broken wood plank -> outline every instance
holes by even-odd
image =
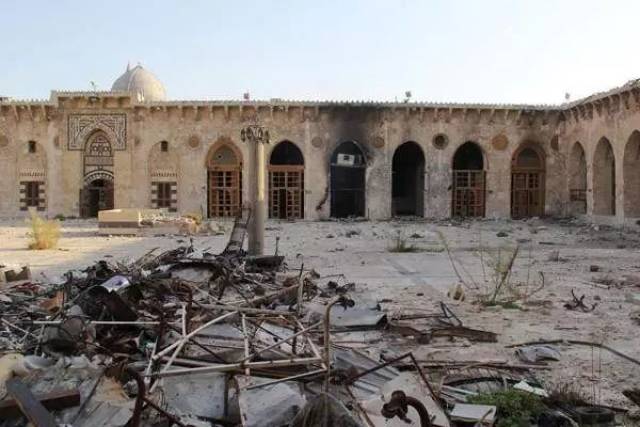
[[[17,405],[28,420],[36,427],[57,427],[57,424],[54,418],[42,404],[33,394],[27,386],[19,378],[13,378],[6,382],[7,394],[15,400]]]
[[[48,410],[54,411],[76,406],[80,404],[81,398],[78,390],[58,390],[43,394],[36,395],[36,399]],[[5,399],[0,401],[0,419],[16,418],[22,415],[18,402],[14,399]]]

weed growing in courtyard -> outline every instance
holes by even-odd
[[[51,220],[47,220],[32,212],[29,220],[28,220],[31,230],[27,235],[31,240],[28,247],[33,250],[39,250],[55,248],[57,245],[61,234],[59,221],[55,219]]]
[[[399,230],[396,237],[388,248],[388,252],[399,253],[414,253],[418,252],[437,253],[443,252],[445,250],[444,247],[438,245],[424,246],[418,246],[408,243],[407,239]]]
[[[532,421],[536,420],[544,410],[544,405],[540,397],[533,394],[517,390],[511,389],[473,396],[468,399],[469,403],[488,405],[493,405],[497,407],[497,413],[498,419],[496,427],[524,427],[532,425]]]
[[[539,280],[532,280],[530,271],[532,263],[531,249],[529,247],[526,276],[524,280],[516,281],[513,277],[513,271],[515,263],[520,253],[519,245],[512,246],[502,245],[496,248],[487,248],[482,243],[481,232],[479,238],[479,247],[475,252],[479,259],[482,270],[482,281],[478,281],[475,275],[469,273],[464,265],[455,255],[443,234],[439,232],[439,236],[448,256],[453,270],[462,285],[478,292],[477,302],[484,306],[498,306],[509,309],[516,309],[520,308],[516,302],[520,300],[525,301],[545,286],[543,272],[538,272]]]

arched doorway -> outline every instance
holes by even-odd
[[[365,177],[366,165],[365,156],[363,152],[357,144],[351,141],[340,143],[334,151],[332,155],[330,164],[331,168],[331,216],[336,218],[353,217],[361,217],[365,216]]]
[[[392,163],[392,215],[408,215],[423,216],[424,212],[424,170],[425,160],[423,152],[420,146],[412,141],[404,143],[397,148],[394,153]]]
[[[612,146],[608,139],[604,137],[599,140],[594,153],[593,164],[593,215],[615,215],[616,211],[615,200],[616,187],[615,180],[615,158]]]
[[[636,218],[640,217],[640,132],[636,129],[629,138],[625,148],[623,164],[624,186],[624,216],[630,218]]]
[[[110,210],[114,208],[114,193],[113,176],[105,172],[92,174],[85,178],[85,184],[81,192],[81,198],[83,202],[80,209],[81,213],[80,216],[84,218],[93,218],[98,216],[98,212],[104,210]]]
[[[484,217],[485,213],[485,189],[486,183],[484,167],[484,158],[481,148],[474,142],[468,141],[459,147],[456,151],[453,158],[453,164],[452,211],[452,216],[457,217]]]
[[[240,213],[242,205],[242,160],[240,152],[230,143],[224,142],[214,145],[211,149],[207,159],[207,164],[208,176],[207,180],[208,186],[208,208],[207,212],[209,217],[232,217],[236,216]]]
[[[511,214],[512,218],[524,218],[544,215],[545,171],[545,158],[544,151],[536,144],[527,143],[518,148],[514,154],[512,160],[511,187]]]
[[[79,200],[80,198],[80,216],[85,218],[98,216],[98,212],[102,210],[109,210],[114,208],[114,182],[113,167],[114,165],[112,145],[106,134],[103,131],[99,130],[90,134],[85,145],[85,149],[83,153],[84,177],[84,185],[80,192]]]
[[[576,214],[586,214],[587,210],[586,192],[587,184],[587,169],[585,152],[580,142],[576,142],[571,151],[569,161],[569,194],[570,192],[571,213]]]
[[[283,219],[299,219],[304,217],[304,159],[301,151],[296,145],[289,141],[283,141],[276,145],[271,153],[268,170],[269,174],[269,217]]]

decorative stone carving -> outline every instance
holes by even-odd
[[[448,140],[449,142],[447,135],[441,133],[436,135],[435,135],[432,142],[434,147],[437,149],[445,149],[448,144]]]
[[[316,148],[321,148],[324,144],[324,143],[323,139],[319,136],[315,136],[311,141],[312,146]]]
[[[102,130],[113,144],[113,150],[126,150],[126,114],[71,114],[68,118],[68,150],[83,150],[85,142],[90,134],[97,130]]]
[[[504,151],[508,146],[509,142],[507,137],[503,134],[497,134],[491,141],[492,146],[495,150],[500,151]]]
[[[188,140],[188,146],[194,149],[198,148],[200,144],[200,138],[196,135],[191,135]]]
[[[557,151],[559,151],[559,137],[558,135],[554,135],[551,140],[550,142],[550,146],[552,150]]]
[[[382,137],[378,136],[373,139],[372,144],[375,148],[379,149],[383,148],[385,144],[385,140]]]

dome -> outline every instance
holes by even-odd
[[[126,72],[117,79],[112,86],[111,91],[121,91],[135,93],[139,101],[160,101],[165,100],[166,96],[164,85],[160,82],[156,76],[141,66],[142,65],[138,65],[133,68],[127,67]]]

